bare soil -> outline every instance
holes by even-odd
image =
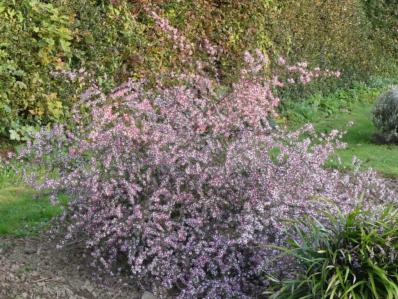
[[[0,299],[18,299],[22,298],[33,299],[45,298],[52,299],[58,298],[77,299],[90,298],[111,299],[118,298],[134,299],[141,298],[142,294],[134,287],[121,279],[109,277],[96,278],[95,271],[90,265],[89,258],[84,258],[83,250],[73,246],[73,250],[56,249],[56,242],[43,235],[39,237],[20,238],[0,237]]]

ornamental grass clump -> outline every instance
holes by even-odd
[[[282,245],[285,241],[285,219],[298,219],[304,215],[317,215],[318,208],[333,209],[335,204],[348,211],[364,197],[364,204],[375,205],[390,198],[390,193],[372,171],[347,174],[325,169],[323,165],[341,144],[339,131],[318,135],[310,125],[294,132],[286,132],[269,126],[269,119],[275,115],[279,100],[272,91],[290,83],[281,81],[277,77],[267,80],[260,78],[261,70],[268,61],[258,50],[254,56],[246,52],[247,68],[242,70],[240,78],[229,90],[218,84],[217,78],[211,80],[199,66],[196,74],[180,75],[172,79],[180,83],[172,86],[159,85],[147,91],[144,81],[131,80],[106,95],[94,86],[82,96],[82,103],[76,106],[73,131],[57,125],[51,130],[43,130],[19,153],[19,157],[31,161],[25,169],[25,179],[38,189],[51,192],[54,201],[59,193],[69,195],[70,201],[60,222],[66,229],[64,243],[71,239],[84,241],[98,267],[114,274],[126,271],[143,287],[153,289],[158,296],[165,296],[171,292],[178,298],[251,298],[260,295],[267,283],[263,273],[275,273],[282,276],[289,274],[291,268],[288,263],[275,260],[278,254],[270,245]],[[305,63],[292,69],[292,79],[312,78]],[[330,202],[316,200],[319,196],[330,198]]]
[[[309,298],[340,298],[344,299],[353,298],[398,298],[398,209],[392,205],[382,208],[369,210],[358,208],[347,214],[341,213],[334,215],[325,213],[329,221],[327,224],[322,224],[316,219],[306,219],[295,224],[290,245],[286,248],[287,252],[295,258],[301,266],[299,273],[294,279],[284,281],[278,292],[274,294],[272,298],[288,299]]]
[[[375,139],[379,142],[386,143],[398,143],[398,86],[395,86],[390,89],[384,93],[378,98],[373,111],[373,121],[375,125],[380,131],[375,135]]]

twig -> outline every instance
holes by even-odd
[[[51,278],[42,278],[32,282],[33,283],[47,282],[52,281],[59,281],[59,278],[53,278],[49,277]]]

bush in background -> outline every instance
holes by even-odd
[[[108,89],[136,74],[129,68],[129,63],[141,43],[145,44],[145,34],[126,7],[116,8],[108,3],[99,1],[71,1],[67,3],[63,1],[48,3],[36,0],[24,0],[22,1],[0,1],[0,17],[2,21],[0,25],[0,79],[0,134],[16,140],[25,139],[41,126],[51,123],[63,122],[70,117],[70,110],[78,98],[81,91],[95,82]]]
[[[24,0],[22,1],[0,1],[0,106],[0,134],[9,136],[13,139],[18,139],[26,133],[31,132],[35,127],[50,121],[60,121],[65,111],[63,100],[60,98],[57,86],[50,74],[51,70],[64,69],[69,62],[72,54],[71,44],[72,33],[69,27],[71,23],[69,16],[62,13],[59,7],[34,0]]]
[[[325,92],[356,80],[365,80],[372,73],[384,73],[385,66],[391,66],[390,60],[396,57],[394,31],[390,24],[376,25],[375,13],[392,16],[394,5],[386,1],[381,10],[370,5],[364,6],[363,0],[310,2],[306,1],[253,0],[247,1],[135,1],[79,0],[46,2],[37,0],[7,1],[2,0],[0,4],[2,23],[0,27],[0,57],[1,61],[0,110],[1,115],[0,134],[16,139],[26,137],[39,126],[68,119],[71,106],[76,102],[81,91],[95,83],[106,92],[130,78],[148,78],[154,85],[160,74],[182,73],[195,69],[182,58],[189,52],[191,61],[206,61],[208,75],[215,76],[225,85],[230,85],[239,78],[241,68],[244,64],[242,57],[244,51],[258,49],[272,60],[267,71],[268,77],[275,73],[278,64],[275,57],[284,56],[290,61],[307,60],[309,66],[341,70],[344,80],[318,80],[310,84],[298,86],[292,85],[280,95],[284,97],[301,98],[314,91]],[[184,36],[191,49],[179,50],[174,42],[155,21],[151,11],[163,18]],[[76,72],[80,70],[85,73],[85,80],[69,81],[53,73]]]
[[[307,298],[398,298],[398,210],[394,207],[390,206],[386,208],[366,209],[358,208],[349,213],[327,214],[328,224],[322,224],[316,219],[306,219],[296,224],[291,235],[292,239],[287,250],[288,254],[293,256],[303,268],[297,272],[302,273],[293,279],[284,281],[281,288],[272,298],[290,299]]]
[[[392,0],[362,0],[365,13],[371,24],[372,28],[371,35],[376,39],[380,41],[379,43],[381,52],[378,52],[385,58],[386,62],[391,60],[389,59],[396,57],[398,50],[398,5],[396,1]],[[388,69],[390,66],[397,68],[394,64],[383,63],[383,67]]]
[[[378,142],[385,143],[398,143],[398,86],[391,87],[391,89],[379,96],[373,110],[373,122],[380,132],[376,133],[374,137]]]
[[[107,91],[130,78],[137,78],[148,75],[150,70],[154,72],[156,70],[152,67],[151,54],[149,48],[153,46],[148,38],[154,35],[150,33],[146,22],[140,23],[132,12],[130,6],[126,4],[114,6],[109,3],[109,1],[83,0],[71,0],[66,3],[63,1],[55,1],[59,7],[69,14],[74,16],[74,21],[71,25],[71,29],[73,33],[73,55],[71,63],[71,69],[74,70],[84,69],[89,77],[90,81],[98,84]]]

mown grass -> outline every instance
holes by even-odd
[[[351,111],[323,120],[321,119],[315,123],[317,130],[322,131],[329,131],[334,128],[343,130],[349,121],[353,121],[354,125],[348,129],[343,141],[347,142],[347,148],[338,152],[345,166],[349,167],[354,156],[358,157],[362,162],[363,167],[372,168],[386,176],[398,177],[398,145],[379,145],[372,142],[372,135],[376,130],[371,121],[371,117],[372,103],[357,103],[351,107]]]
[[[362,161],[362,166],[366,168],[371,167],[383,175],[393,177],[398,177],[398,145],[379,145],[372,142],[372,136],[376,129],[372,122],[372,110],[375,100],[380,93],[387,89],[390,84],[385,84],[380,86],[372,87],[361,84],[349,90],[341,90],[328,96],[324,97],[316,95],[306,100],[299,102],[290,101],[285,104],[283,114],[288,125],[292,128],[298,127],[308,122],[313,123],[318,132],[327,132],[333,129],[348,130],[342,141],[347,142],[347,148],[338,152],[343,162],[344,167],[350,168],[354,155]],[[347,128],[347,125],[350,121],[354,122],[353,126]]]
[[[0,193],[0,235],[7,235],[20,236],[35,235],[39,233],[48,226],[50,220],[61,212],[61,207],[52,205],[47,197],[41,196],[32,190],[23,183],[20,178],[11,167],[5,165],[4,162],[0,162]]]
[[[0,190],[0,235],[10,235],[19,236],[34,235],[46,228],[48,223],[52,218],[60,213],[60,206],[54,206],[46,199],[39,199],[33,200],[33,192],[28,190],[22,186],[17,186],[15,187],[10,187]]]

